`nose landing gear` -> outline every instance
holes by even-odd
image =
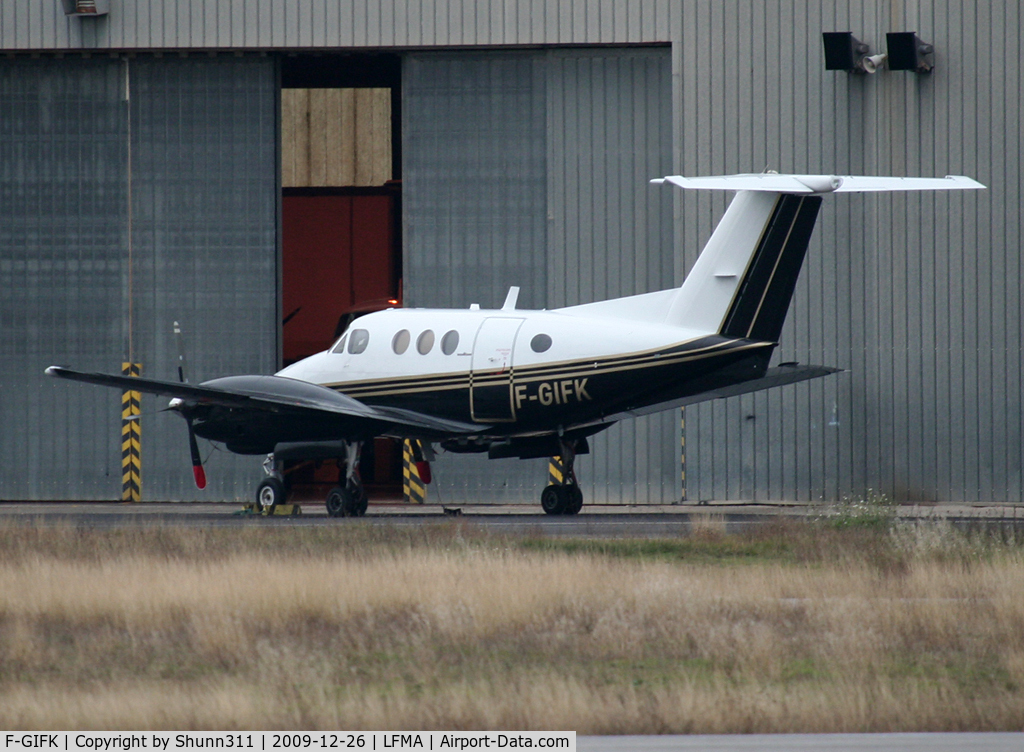
[[[368,497],[360,477],[358,468],[362,446],[362,442],[347,442],[343,444],[345,456],[336,459],[339,470],[338,485],[332,488],[327,495],[325,502],[328,515],[332,517],[341,517],[346,516],[357,517],[365,515],[368,507]],[[289,474],[297,472],[296,466],[286,470],[286,464],[270,453],[262,464],[266,476],[257,488],[255,511],[264,515],[273,515],[278,508],[285,504],[288,497],[292,490],[287,478]],[[309,465],[312,461],[308,460],[298,465]],[[329,456],[323,459],[334,459]]]
[[[285,503],[287,493],[284,482],[278,477],[273,475],[267,477],[259,484],[256,494],[257,509],[261,514],[268,515],[272,515],[277,507]]]

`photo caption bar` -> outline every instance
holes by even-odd
[[[378,731],[362,732],[331,731],[314,733],[298,732],[56,732],[43,733],[7,732],[3,734],[4,750],[63,750],[67,752],[129,752],[135,750],[205,750],[209,749],[274,751],[279,750],[351,750],[404,752],[415,750],[514,750],[524,749],[576,751],[576,732],[561,731],[553,732],[382,732]]]

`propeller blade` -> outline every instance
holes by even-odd
[[[196,438],[190,417],[186,417],[188,430],[189,444],[194,476],[196,486],[201,490],[205,488],[207,483],[206,478],[205,471],[202,465],[202,460],[199,451]]]
[[[188,383],[182,333],[179,322],[173,321],[173,327],[178,353],[178,374],[179,382],[184,383]]]

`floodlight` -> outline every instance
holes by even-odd
[[[915,32],[886,33],[888,57],[888,69],[893,70],[908,70],[924,74],[930,73],[935,65],[925,56],[930,56],[934,50],[932,45],[924,42],[918,38]]]
[[[856,73],[865,71],[862,61],[870,50],[869,46],[855,38],[851,32],[823,32],[822,36],[824,45],[826,70],[842,70]]]
[[[110,4],[109,0],[61,0],[65,15],[79,17],[95,17],[107,15],[110,9]]]

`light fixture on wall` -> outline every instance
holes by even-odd
[[[875,72],[868,69],[864,62],[870,51],[870,47],[853,36],[852,32],[822,32],[824,46],[826,70],[839,70],[855,73]]]
[[[110,4],[109,0],[61,0],[65,15],[77,17],[95,17],[107,15],[110,10]]]
[[[917,37],[916,32],[886,33],[886,39],[888,55],[888,69],[893,70],[908,70],[923,74],[931,73],[934,66],[929,58],[934,50],[932,45],[924,42]]]

